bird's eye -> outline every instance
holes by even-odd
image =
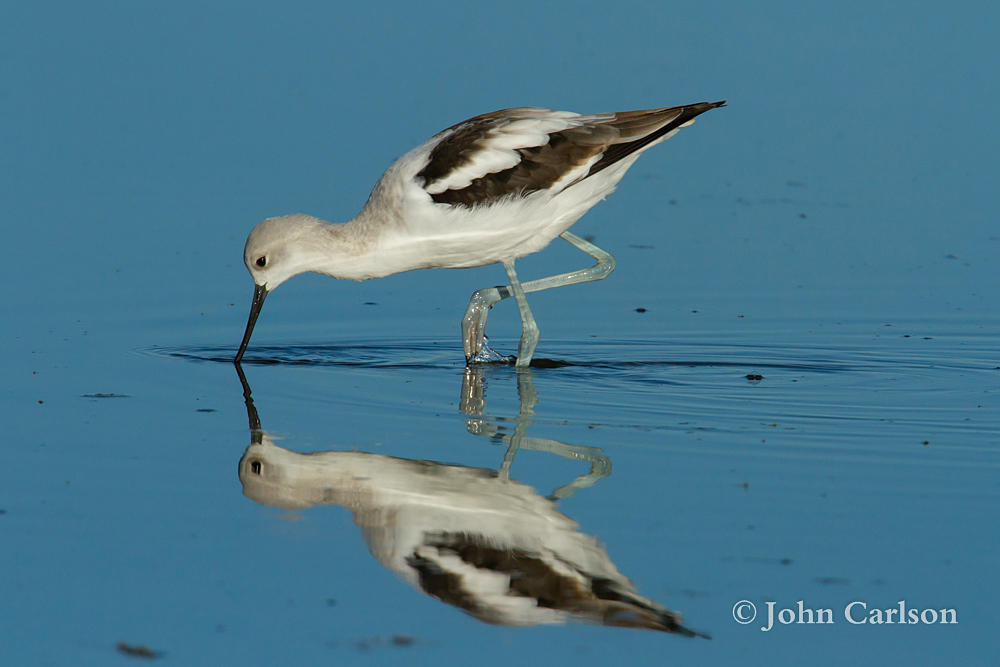
[[[257,266],[262,267],[266,265],[267,261],[266,256],[261,256],[257,258],[255,262]]]

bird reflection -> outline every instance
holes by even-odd
[[[596,538],[580,532],[578,525],[532,487],[509,478],[510,465],[517,449],[538,449],[592,462],[591,471],[552,493],[558,497],[593,483],[610,470],[610,463],[593,449],[524,436],[523,425],[537,398],[532,387],[522,381],[519,391],[522,405],[515,432],[504,436],[482,419],[482,376],[474,372],[467,374],[463,388],[463,408],[475,415],[468,427],[505,440],[509,448],[500,471],[354,451],[328,451],[303,454],[280,447],[263,431],[243,371],[237,364],[250,422],[251,440],[238,465],[244,495],[258,503],[288,509],[302,509],[318,505],[340,505],[350,510],[373,557],[414,587],[487,623],[520,626],[580,621],[611,626],[639,628],[706,637],[683,626],[680,615],[639,594],[630,580],[620,573]]]

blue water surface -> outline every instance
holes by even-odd
[[[5,246],[0,409],[9,428],[0,471],[0,663],[7,665],[102,665],[146,659],[182,665],[367,664],[708,664],[994,664],[1000,486],[1000,230],[992,197],[998,148],[995,36],[1000,12],[988,3],[623,3],[17,3],[0,20],[0,188]],[[544,365],[521,374],[501,364],[466,372],[458,326],[471,291],[503,281],[501,268],[423,271],[358,284],[299,276],[268,298],[244,366],[246,388],[230,361],[245,325],[252,285],[241,262],[245,235],[260,219],[300,211],[337,221],[353,217],[390,161],[442,128],[475,114],[518,104],[596,112],[728,99],[729,103],[641,157],[614,194],[573,227],[616,255],[619,268],[605,281],[531,295]],[[511,625],[445,592],[443,571],[420,565],[437,598],[391,567],[392,546],[505,523],[514,565],[570,563],[582,553],[632,581],[635,594],[712,639],[598,624]],[[956,623],[850,624],[843,609],[900,608],[952,611]],[[525,280],[581,267],[588,258],[561,242],[517,263]],[[515,306],[502,302],[489,317],[491,344],[513,354],[520,328]],[[768,604],[794,621],[830,608],[834,623],[767,623]],[[500,532],[465,555],[493,553]],[[561,527],[536,544],[540,522]],[[637,616],[619,612],[605,620],[627,624]]]

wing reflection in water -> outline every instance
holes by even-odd
[[[596,538],[579,532],[578,525],[532,487],[508,478],[510,449],[502,472],[353,451],[331,451],[302,454],[277,446],[262,429],[245,379],[239,367],[253,437],[238,466],[244,495],[259,503],[289,509],[302,509],[318,505],[340,505],[350,510],[373,556],[412,586],[487,623],[520,626],[581,621],[612,626],[641,628],[706,637],[683,626],[680,615],[641,595],[616,567]],[[533,441],[509,436],[511,445],[551,450],[555,441]],[[594,449],[571,447],[566,455],[601,462]],[[588,474],[561,488],[571,490],[594,482]]]

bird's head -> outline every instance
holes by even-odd
[[[244,262],[256,285],[271,291],[293,276],[308,270],[311,245],[310,240],[325,223],[315,218],[301,214],[270,218],[256,225],[248,236],[244,250]]]
[[[235,362],[239,363],[248,344],[257,318],[268,293],[290,278],[309,269],[316,233],[325,223],[303,213],[266,219],[257,225],[249,234],[244,249],[244,262],[254,281],[255,287],[248,323]]]

